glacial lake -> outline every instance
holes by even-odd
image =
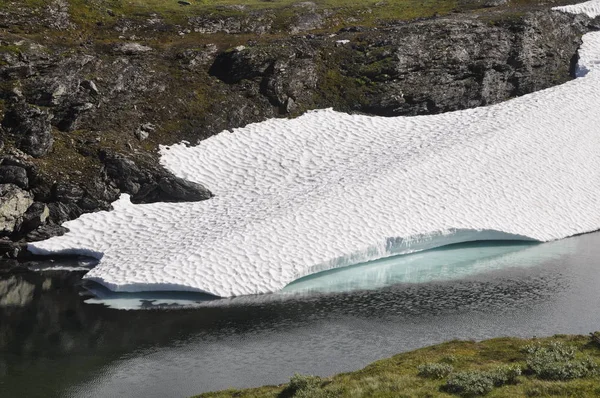
[[[398,257],[306,277],[293,283],[277,294],[219,300],[200,295],[167,293],[137,295],[115,294],[87,284],[100,298],[81,295],[80,272],[49,271],[0,275],[0,397],[185,397],[202,392],[232,387],[246,387],[286,382],[295,372],[323,375],[358,369],[373,361],[401,352],[457,338],[478,340],[503,336],[544,336],[560,333],[586,334],[600,328],[600,232],[543,244],[508,242],[469,243]],[[87,267],[87,262],[68,260],[62,262],[29,264],[32,268]]]

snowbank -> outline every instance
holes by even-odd
[[[292,120],[275,119],[220,134],[189,148],[184,144],[162,148],[162,163],[179,176],[205,185],[217,196],[205,202],[132,205],[127,194],[114,204],[114,211],[88,214],[65,224],[71,233],[28,246],[36,254],[63,253],[90,254],[102,260],[86,277],[117,291],[184,290],[204,292],[224,297],[277,291],[299,277],[315,272],[462,241],[493,239],[518,239],[548,241],[600,229],[600,33],[586,34],[580,54],[579,78],[568,83],[493,106],[431,116],[386,118],[343,114],[329,110],[314,111]],[[600,0],[563,8],[564,12],[597,12],[600,8]]]

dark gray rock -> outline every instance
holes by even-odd
[[[12,134],[15,138],[17,143],[17,147],[29,155],[36,157],[41,157],[47,154],[52,147],[54,140],[51,131],[51,121],[52,117],[48,111],[29,105],[20,103],[13,106],[5,115],[2,124],[9,134]]]
[[[132,195],[132,202],[137,203],[151,203],[161,201],[173,202],[198,201],[209,199],[212,195],[206,188],[199,184],[186,181],[173,175],[161,167],[149,168],[141,168],[132,160],[121,154],[106,152],[103,156],[106,176],[108,180],[116,185],[121,191]]]
[[[95,95],[99,95],[99,91],[97,86],[95,82],[90,80],[85,80],[81,82],[81,86],[86,89],[90,91],[91,94]]]
[[[208,72],[228,84],[237,84],[252,80],[258,87],[258,92],[266,97],[272,105],[277,107],[280,113],[288,113],[293,109],[288,101],[306,103],[310,101],[318,84],[319,77],[315,57],[319,56],[318,50],[303,40],[299,40],[292,46],[273,46],[269,48],[259,47],[239,48],[222,53],[217,57]]]
[[[82,188],[77,185],[70,183],[62,182],[56,183],[53,188],[53,196],[54,200],[63,203],[70,204],[68,203],[74,204],[78,203],[84,196],[85,192]]]
[[[108,180],[114,183],[118,189],[132,195],[136,195],[140,189],[141,185],[150,180],[149,174],[142,171],[133,160],[119,154],[111,152],[104,152],[102,155],[102,159],[104,163],[104,171]]]
[[[166,175],[158,180],[158,196],[157,201],[166,201],[191,202],[207,200],[213,196],[205,187],[200,184],[184,180],[178,177]]]
[[[26,235],[26,240],[30,242],[40,241],[48,239],[55,236],[61,236],[68,232],[68,229],[59,225],[55,224],[48,224],[37,228],[36,230],[32,231]]]
[[[66,221],[74,219],[78,217],[83,214],[83,210],[75,204],[70,203],[70,204],[58,202],[54,202],[47,205],[49,210],[50,218],[54,223],[61,224]]]
[[[23,216],[23,220],[19,228],[19,235],[25,235],[30,232],[34,230],[45,223],[48,219],[50,214],[48,207],[44,203],[38,202],[34,202],[28,209]]]
[[[74,103],[65,106],[61,113],[59,113],[60,117],[56,125],[58,129],[65,132],[69,132],[75,130],[78,122],[83,114],[93,109],[94,105],[91,103]]]
[[[28,177],[27,176],[27,172],[24,168],[17,166],[2,165],[0,168],[0,184],[14,184],[23,189],[27,189],[29,185]]]

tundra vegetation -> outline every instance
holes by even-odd
[[[238,390],[230,390],[201,394],[197,398],[218,398],[233,397],[246,398],[271,397],[275,398],[292,397],[442,397],[462,396],[467,397],[481,396],[496,397],[594,397],[600,395],[600,377],[598,372],[600,361],[600,346],[597,332],[588,336],[557,335],[549,338],[520,339],[516,338],[498,338],[480,342],[464,341],[453,341],[397,355],[374,363],[360,370],[328,377],[294,375],[288,384]]]

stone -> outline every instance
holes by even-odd
[[[55,236],[61,236],[68,232],[68,229],[62,226],[55,224],[46,224],[27,234],[25,239],[29,242],[32,242],[45,240]]]
[[[134,134],[138,140],[143,141],[149,137],[150,133],[155,131],[156,127],[156,126],[151,123],[145,123],[138,128]]]
[[[99,95],[99,91],[95,82],[91,80],[85,80],[81,82],[81,86],[86,89],[90,91],[91,93],[95,95]]]
[[[213,196],[205,187],[200,184],[181,179],[181,178],[173,176],[165,176],[158,181],[159,193],[159,200],[164,201],[191,202],[207,200]]]
[[[16,185],[20,188],[27,189],[29,185],[29,183],[26,169],[18,166],[2,165],[0,168],[0,184],[12,184]]]
[[[76,203],[83,198],[85,192],[82,188],[77,185],[70,183],[64,182],[60,182],[55,184],[53,188],[53,196],[56,201],[63,203]]]
[[[147,131],[140,129],[138,129],[135,133],[136,138],[141,141],[142,141],[146,140],[149,136],[149,134]]]
[[[0,187],[0,236],[5,235],[12,235],[16,229],[20,226],[24,215],[33,202],[33,197],[30,193],[13,184],[2,184]]]
[[[492,7],[496,7],[508,4],[509,2],[509,0],[487,0],[483,5],[484,7],[488,7],[488,8]]]
[[[17,142],[17,147],[29,155],[36,157],[41,157],[47,154],[51,150],[54,140],[51,131],[51,121],[52,117],[48,111],[32,106],[25,104],[17,104],[6,113],[1,125],[6,129],[8,133],[13,135]]]
[[[80,117],[84,113],[92,109],[95,106],[91,103],[75,103],[70,105],[64,113],[62,118],[57,124],[57,126],[60,131],[69,132],[75,130]]]
[[[50,213],[50,219],[54,222],[59,224],[64,222],[70,220],[74,219],[80,216],[84,212],[76,204],[70,203],[55,202],[47,205]]]
[[[153,50],[151,47],[146,46],[134,42],[126,43],[117,44],[112,51],[126,55],[131,55],[142,54]]]
[[[104,154],[105,172],[108,179],[113,181],[122,191],[131,194],[133,203],[151,203],[161,201],[173,202],[194,201],[205,200],[212,197],[212,193],[202,185],[187,181],[175,176],[169,172],[162,168],[147,170],[142,169],[132,160],[121,154],[108,152]]]
[[[43,224],[48,220],[50,214],[49,209],[46,204],[39,202],[35,202],[28,209],[23,216],[23,220],[19,228],[19,234],[23,235],[28,233],[34,230]]]

